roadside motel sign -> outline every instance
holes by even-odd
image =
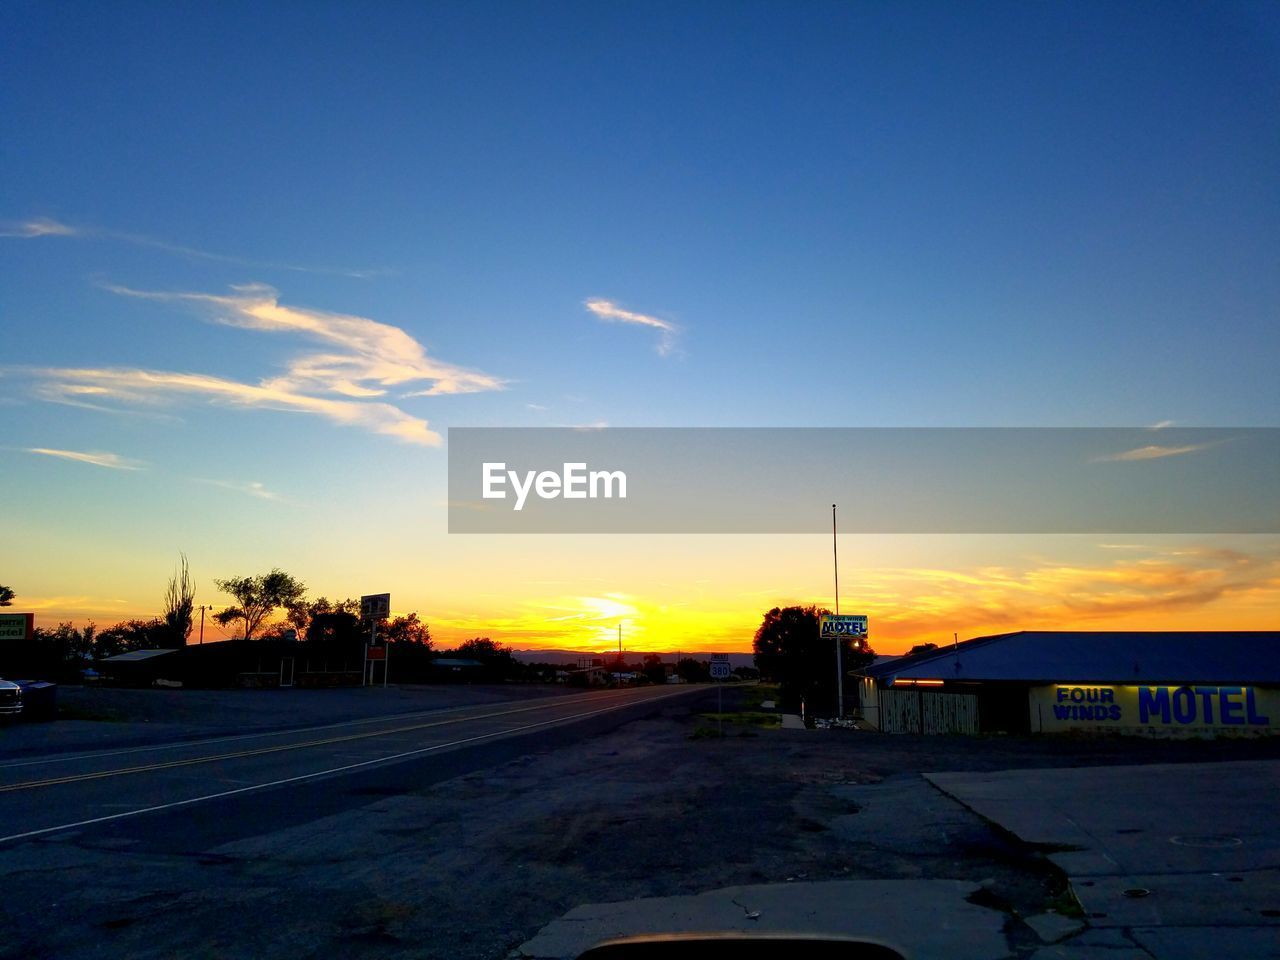
[[[385,620],[390,618],[390,593],[371,595],[365,595],[361,597],[361,620]]]
[[[868,615],[838,615],[828,614],[820,616],[820,639],[837,639],[841,638],[860,639],[866,639],[868,632]]]
[[[9,614],[0,614],[0,641],[23,641],[28,639],[33,635],[34,619],[34,613],[25,613]]]

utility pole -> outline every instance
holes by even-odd
[[[202,645],[203,640],[205,613],[206,609],[211,609],[211,606],[202,604],[199,608],[201,613],[199,641],[199,645]]]
[[[835,638],[837,679],[837,718],[842,720],[844,713],[843,674],[842,641],[841,636],[837,633]],[[836,504],[832,504],[833,556],[833,562],[835,586],[835,614],[839,616],[838,545],[836,515]]]

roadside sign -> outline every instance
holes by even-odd
[[[847,638],[856,639],[865,639],[868,634],[868,617],[864,615],[833,615],[829,614],[820,616],[820,638],[825,639]]]
[[[386,660],[386,646],[369,646],[367,649],[367,660]]]
[[[0,641],[6,641],[11,640],[22,641],[31,637],[33,633],[34,613],[19,613],[17,614],[0,614]]]
[[[365,595],[361,597],[361,620],[385,620],[390,618],[390,593],[373,595]]]
[[[713,679],[720,680],[729,679],[731,675],[731,669],[728,654],[712,654],[710,665],[710,674]]]

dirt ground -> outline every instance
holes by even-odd
[[[1017,918],[1066,905],[1063,880],[1038,851],[1014,840],[928,784],[921,771],[1268,758],[1280,757],[1280,742],[1185,742],[888,736],[864,732],[726,728],[726,738],[694,736],[710,726],[687,701],[676,699],[649,716],[603,735],[433,784],[373,796],[356,810],[202,851],[131,853],[126,845],[66,841],[61,870],[22,877],[31,895],[60,905],[56,929],[28,931],[23,956],[443,958],[485,960],[504,957],[549,922],[580,903],[699,892],[729,885],[830,879],[953,878],[984,883],[983,903],[1007,911],[1012,942],[1028,957],[1039,942]],[[117,877],[107,897],[89,880],[105,876]]]

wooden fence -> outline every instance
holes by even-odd
[[[911,733],[934,734],[953,733],[976,734],[979,730],[979,717],[977,696],[973,694],[921,690],[917,689],[883,689],[879,691],[880,729],[888,733]]]

